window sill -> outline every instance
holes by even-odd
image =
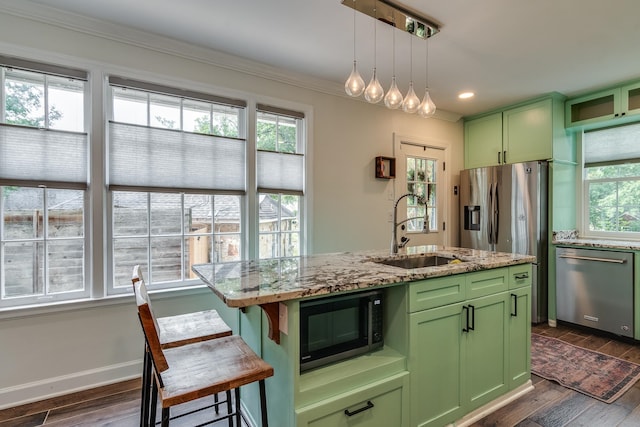
[[[101,307],[126,304],[130,305],[134,304],[132,292],[127,294],[110,296],[97,299],[90,298],[45,304],[38,304],[15,307],[9,307],[0,309],[0,320],[23,318],[72,311],[83,310]],[[206,285],[202,284],[185,288],[175,288],[149,292],[156,298],[161,299],[170,298],[178,296],[182,296],[206,294],[212,294]]]

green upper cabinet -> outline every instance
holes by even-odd
[[[503,163],[517,163],[526,161],[550,159],[552,155],[553,140],[552,99],[548,99],[519,107],[506,110],[503,113]]]
[[[640,82],[635,82],[572,99],[566,100],[565,111],[565,128],[580,129],[590,129],[640,120]]]
[[[465,168],[471,168],[487,166],[497,164],[501,160],[502,150],[502,113],[496,113],[487,116],[465,122],[464,137],[465,135]]]
[[[472,168],[529,161],[553,159],[575,161],[575,153],[564,128],[564,97],[559,94],[552,94],[488,114],[470,118],[465,121],[465,168]]]

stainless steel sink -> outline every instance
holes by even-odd
[[[439,266],[450,264],[452,261],[464,262],[456,258],[447,257],[436,255],[426,255],[422,256],[405,258],[391,258],[375,261],[378,263],[408,269]]]

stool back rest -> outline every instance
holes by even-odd
[[[133,285],[139,317],[145,338],[155,367],[158,372],[163,372],[169,368],[168,363],[164,355],[160,341],[159,334],[159,330],[156,319],[151,308],[144,280],[137,280]]]

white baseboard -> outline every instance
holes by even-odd
[[[557,322],[558,321],[549,319],[548,322],[549,326],[552,327],[557,327]]]
[[[533,390],[534,389],[531,379],[528,382],[506,394],[466,415],[466,416],[454,423],[456,427],[465,427],[473,424],[488,415],[494,412],[519,398],[525,394]]]
[[[139,360],[128,362],[51,378],[0,389],[0,410],[55,397],[136,378],[141,377],[143,363]]]

